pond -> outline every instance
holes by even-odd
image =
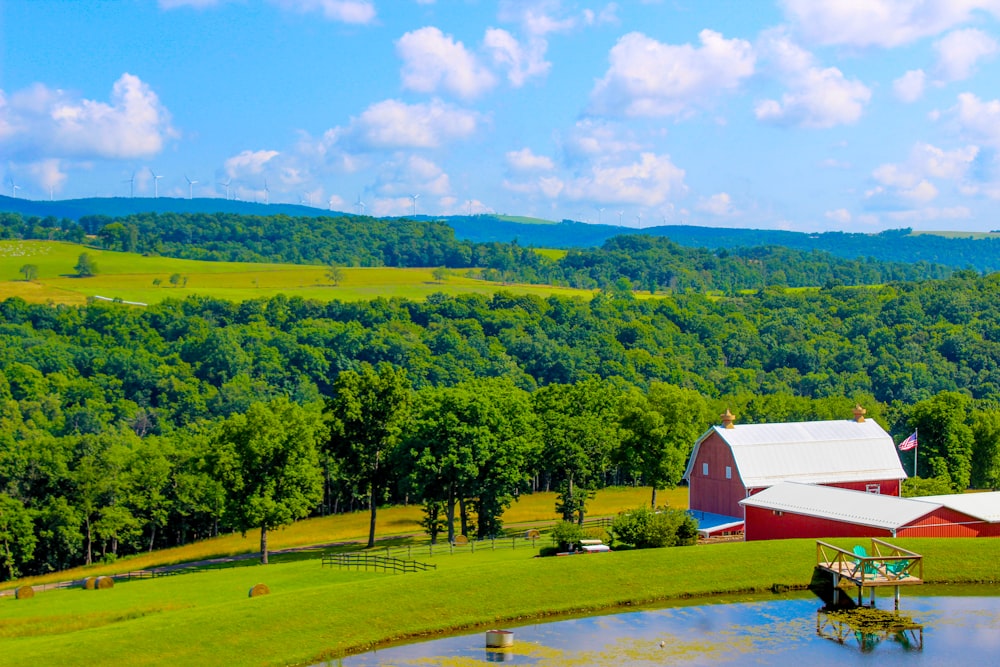
[[[486,650],[485,631],[382,649],[326,664],[348,667],[390,666],[401,667],[435,665],[459,667],[496,663],[542,667],[649,665],[715,665],[720,663],[770,665],[843,665],[847,664],[924,665],[994,664],[1000,654],[1000,588],[949,587],[937,590],[945,595],[903,595],[900,616],[892,615],[892,598],[876,598],[881,617],[873,620],[870,609],[848,617],[819,611],[822,603],[812,596],[794,595],[648,609],[503,628],[515,631],[513,649]]]

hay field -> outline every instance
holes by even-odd
[[[466,277],[465,270],[453,270],[440,282],[433,278],[434,268],[342,268],[343,278],[337,286],[330,283],[324,266],[195,261],[92,249],[70,243],[39,241],[0,241],[0,299],[17,296],[34,303],[84,304],[88,298],[97,296],[147,304],[197,294],[238,302],[282,294],[320,300],[360,301],[381,297],[400,297],[421,300],[434,293],[458,294],[508,292],[546,297],[554,294],[589,298],[594,291],[536,285],[499,284]],[[89,278],[75,278],[73,268],[82,252],[87,252],[97,265],[97,275]],[[38,279],[26,282],[20,269],[28,263],[38,267]],[[169,281],[172,274],[180,274],[182,281],[173,286]]]

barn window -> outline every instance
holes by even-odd
[[[725,471],[726,475],[726,479],[732,479],[732,470],[731,466],[726,466]]]
[[[772,510],[772,514],[777,517],[782,517],[783,515],[783,511],[777,510]]]
[[[709,469],[708,464],[707,462],[703,462],[702,467],[702,472],[703,476],[707,476],[709,473]]]
[[[880,484],[866,484],[866,493],[879,494],[881,493],[880,488]]]

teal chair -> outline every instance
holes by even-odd
[[[857,565],[863,564],[861,559],[866,559],[870,557],[864,546],[857,545],[853,547],[853,554],[859,558],[854,560],[854,564]],[[868,561],[864,561],[864,573],[874,575],[878,573],[877,568],[873,562]]]

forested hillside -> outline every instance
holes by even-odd
[[[892,263],[838,258],[823,252],[790,250],[779,246],[709,250],[683,247],[667,239],[641,236],[621,236],[610,239],[599,249],[575,249],[556,261],[517,243],[475,243],[457,240],[452,229],[443,223],[361,218],[355,216],[306,218],[241,216],[226,214],[203,215],[145,214],[123,218],[85,217],[78,223],[68,220],[24,218],[14,214],[0,214],[0,238],[54,239],[93,243],[104,249],[213,261],[268,262],[376,267],[444,267],[467,270],[486,280],[558,285],[580,288],[603,288],[625,279],[629,288],[654,292],[687,290],[732,292],[775,285],[794,287],[877,284],[897,280],[917,280],[945,277],[952,271],[942,265],[923,262]]]
[[[664,487],[676,483],[694,439],[728,406],[743,421],[847,418],[855,401],[900,437],[920,426],[920,472],[954,489],[999,484],[1000,386],[1000,276],[979,277],[969,271],[943,281],[797,291],[772,288],[741,296],[711,298],[695,293],[638,301],[628,289],[609,289],[589,301],[505,295],[430,298],[425,302],[377,299],[366,303],[321,303],[281,297],[237,304],[194,297],[137,310],[108,302],[72,307],[27,304],[17,299],[0,302],[0,498],[10,539],[2,556],[5,575],[46,570],[185,541],[240,526],[227,501],[235,491],[221,483],[219,452],[234,431],[295,428],[315,439],[317,474],[311,512],[363,507],[374,490],[375,505],[390,499],[422,500],[432,530],[442,530],[447,509],[464,508],[456,519],[469,533],[495,533],[504,504],[533,487],[558,489],[568,517],[584,513],[588,492],[607,484],[640,481]],[[348,399],[391,390],[407,415],[384,442],[386,462],[376,473],[354,464],[343,448],[349,415],[361,414]]]

